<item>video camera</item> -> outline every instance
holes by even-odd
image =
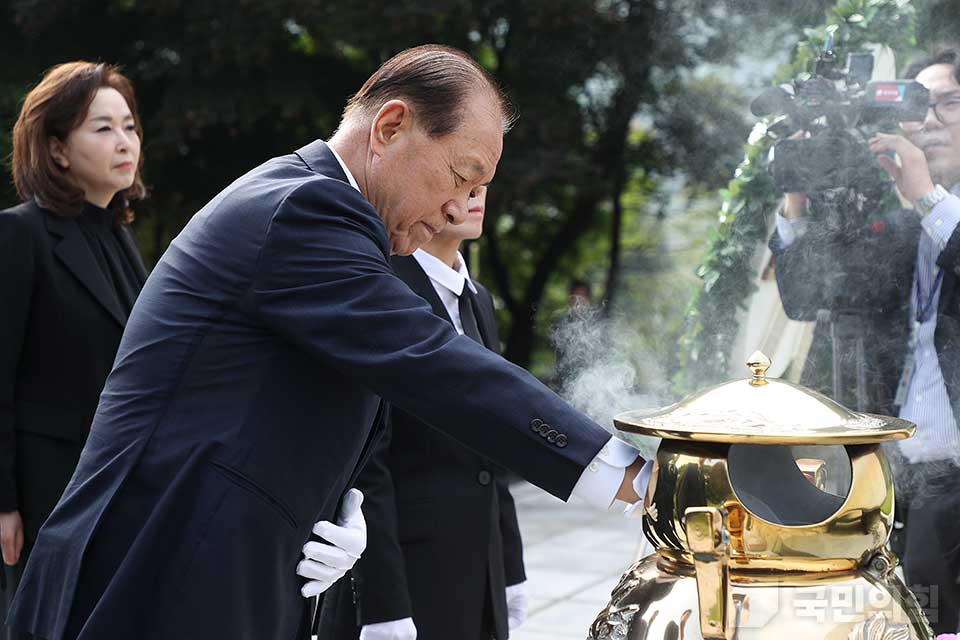
[[[868,53],[849,54],[844,68],[840,68],[833,47],[833,37],[829,34],[824,48],[817,61],[814,76],[766,90],[751,103],[751,112],[759,117],[775,114],[784,115],[771,129],[785,137],[797,131],[809,132],[809,137],[801,139],[783,139],[775,144],[772,171],[777,188],[782,192],[816,193],[838,188],[855,189],[863,194],[887,188],[890,182],[868,148],[868,141],[875,132],[896,130],[901,122],[921,121],[926,117],[929,101],[928,89],[911,80],[870,81],[874,65],[873,55]]]
[[[817,60],[814,73],[798,77],[788,84],[766,90],[751,103],[751,111],[757,116],[778,115],[768,129],[777,139],[770,168],[777,188],[782,193],[799,192],[807,195],[809,224],[800,262],[809,266],[807,286],[816,290],[818,324],[829,330],[832,398],[863,411],[874,411],[887,403],[887,391],[883,384],[880,349],[872,348],[882,334],[890,313],[909,292],[909,283],[905,290],[903,274],[912,272],[906,255],[889,256],[891,239],[900,223],[886,213],[897,209],[892,181],[869,148],[869,140],[880,131],[897,132],[901,123],[925,120],[929,106],[928,90],[917,82],[907,80],[871,81],[875,63],[872,54],[850,54],[842,68],[834,52],[831,34]],[[804,131],[804,137],[792,135]]]

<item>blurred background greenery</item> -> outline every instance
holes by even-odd
[[[704,256],[721,198],[717,191],[733,176],[752,123],[747,106],[804,36],[803,28],[821,23],[835,0],[340,0],[5,0],[0,17],[0,157],[9,158],[9,134],[24,94],[51,65],[77,58],[118,63],[135,83],[145,130],[145,177],[152,195],[136,207],[135,229],[147,263],[152,266],[191,215],[228,183],[260,162],[332,133],[346,99],[380,63],[403,48],[431,41],[468,50],[501,82],[520,112],[520,121],[505,141],[505,150],[488,199],[486,234],[470,254],[474,272],[498,298],[505,356],[550,381],[553,377],[552,328],[566,311],[568,286],[575,277],[589,281],[601,315],[627,318],[643,351],[670,371],[688,302],[702,283],[693,272]],[[917,1],[919,45],[956,40],[960,27],[958,1]],[[6,171],[0,181],[0,208],[18,200]]]

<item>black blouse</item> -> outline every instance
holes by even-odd
[[[77,220],[78,224],[96,260],[99,270],[114,291],[118,304],[128,316],[140,290],[139,280],[136,269],[127,253],[121,245],[119,237],[120,230],[115,220],[115,212],[87,203]]]

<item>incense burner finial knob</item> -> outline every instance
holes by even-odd
[[[757,349],[748,359],[746,365],[750,370],[755,381],[765,380],[765,374],[771,363],[770,359],[763,353]]]

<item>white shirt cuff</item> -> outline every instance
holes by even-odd
[[[587,466],[571,493],[593,506],[603,509],[608,509],[612,504],[623,481],[625,469],[636,460],[639,454],[635,448],[615,437],[611,437],[597,455]]]
[[[785,249],[806,233],[808,224],[808,220],[802,217],[789,219],[784,217],[779,210],[776,215],[776,226],[780,242],[780,247]]]
[[[940,251],[944,248],[960,221],[960,198],[951,194],[935,206],[922,220],[922,226],[925,231],[934,241]]]

